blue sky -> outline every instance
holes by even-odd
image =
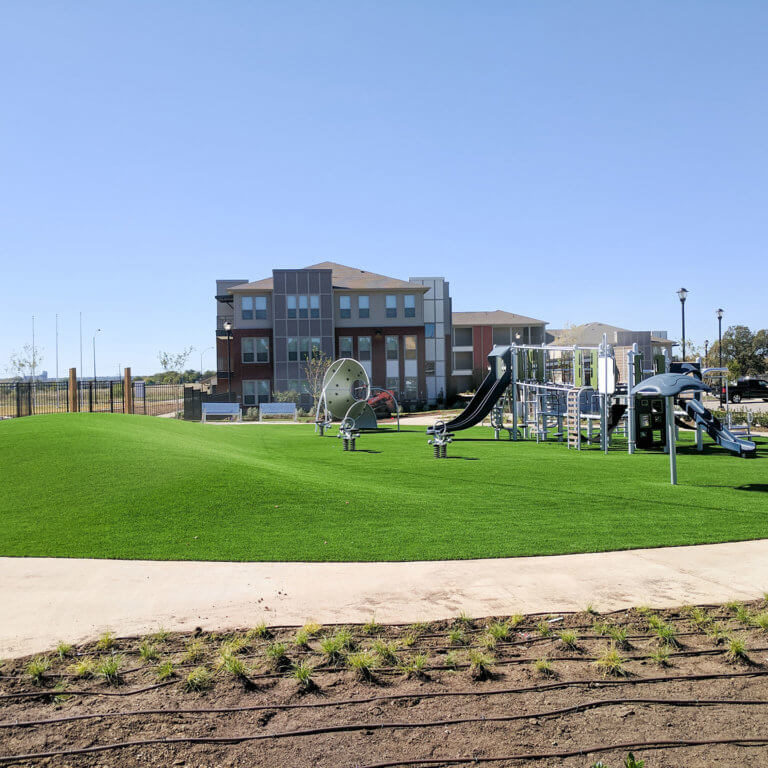
[[[137,373],[158,370],[157,351],[213,344],[215,278],[261,278],[274,267],[297,267],[329,259],[400,277],[435,274],[451,280],[455,310],[504,309],[545,319],[553,326],[597,320],[635,329],[679,329],[678,287],[688,287],[687,334],[699,343],[716,337],[715,308],[724,306],[727,322],[766,327],[768,131],[768,4],[761,2],[452,2],[444,0],[373,2],[38,2],[5,2],[0,25],[0,259],[0,375],[11,352],[30,340],[33,313],[48,371],[54,369],[54,315],[60,313],[60,369],[78,364],[78,312],[82,311],[86,346],[99,326],[99,374],[130,364]]]

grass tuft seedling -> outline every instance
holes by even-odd
[[[184,682],[185,689],[190,692],[202,692],[211,688],[213,683],[213,675],[205,666],[198,666],[189,672]]]
[[[339,628],[332,635],[328,635],[321,639],[319,647],[330,663],[338,663],[348,651],[352,649],[353,643],[353,637],[350,631],[344,628]]]
[[[365,649],[360,651],[351,653],[347,655],[346,660],[347,665],[354,670],[359,678],[365,680],[369,681],[373,679],[373,671],[376,665],[377,655],[371,650]]]
[[[473,625],[473,619],[463,611],[455,618],[455,623],[470,629]]]
[[[284,668],[288,663],[288,659],[286,655],[287,647],[283,642],[273,642],[266,647],[265,651],[265,655],[270,664],[277,669]]]
[[[669,666],[670,650],[668,646],[664,645],[656,649],[649,657],[652,662],[661,667]]]
[[[152,641],[145,639],[139,646],[139,655],[142,660],[146,662],[155,661],[159,658],[159,652],[157,646]]]
[[[593,663],[605,676],[626,676],[627,673],[624,667],[626,660],[618,651],[616,647],[612,645],[606,648],[601,656],[596,659]]]
[[[705,610],[697,606],[690,609],[688,616],[689,620],[698,628],[702,628],[711,623],[712,618]]]
[[[119,654],[115,655],[105,656],[99,659],[96,669],[97,673],[110,685],[119,685],[121,682],[121,676],[120,672],[124,659],[122,655]]]
[[[372,649],[382,664],[392,666],[397,665],[398,661],[397,653],[399,649],[397,641],[386,641],[382,639],[377,639],[373,644]]]
[[[73,647],[71,644],[66,643],[62,641],[63,642],[59,642],[56,648],[56,652],[59,657],[62,661],[65,657],[69,656],[72,651]]]
[[[246,640],[250,641],[254,639],[266,639],[272,636],[265,622],[262,621],[246,632]]]
[[[745,606],[741,605],[736,611],[736,619],[742,624],[746,626],[752,626],[754,621],[754,616],[751,611],[746,608]]]
[[[728,649],[725,654],[727,659],[732,662],[749,662],[749,658],[746,644],[742,638],[734,637],[728,641]]]
[[[173,661],[167,660],[157,665],[155,672],[156,678],[159,682],[167,680],[175,676],[175,671]]]
[[[607,625],[605,634],[610,637],[616,647],[621,649],[625,649],[629,648],[628,634],[626,628],[615,625]]]
[[[419,638],[418,633],[412,631],[408,631],[400,640],[400,642],[403,647],[411,647],[416,644]]]
[[[218,650],[219,655],[223,657],[239,654],[247,650],[248,644],[244,637],[236,635],[222,643]]]
[[[495,650],[497,643],[497,639],[487,631],[480,635],[477,641],[478,646],[484,648],[488,650]]]
[[[551,636],[552,632],[552,628],[551,624],[547,621],[543,619],[537,623],[536,628],[541,635],[545,637]]]
[[[674,626],[668,623],[662,623],[653,629],[654,633],[657,635],[659,642],[672,647],[679,647],[680,645],[676,635],[676,630]]]
[[[520,625],[524,620],[524,616],[521,614],[512,614],[507,621],[510,628],[513,629]]]
[[[428,658],[426,654],[416,654],[403,660],[399,667],[408,678],[426,678],[426,671],[428,663]]]
[[[200,661],[205,657],[206,649],[204,642],[200,639],[196,638],[191,638],[185,644],[185,650],[183,656],[183,661],[186,663],[195,663]]]
[[[753,616],[753,621],[754,625],[764,631],[768,631],[768,612],[762,612]]]
[[[89,657],[85,657],[78,660],[68,667],[71,674],[80,679],[89,679],[95,676],[97,665],[95,659]]]
[[[245,679],[248,675],[248,670],[246,665],[242,658],[233,654],[222,654],[219,664],[219,668],[223,669],[228,673],[236,678]]]
[[[457,668],[459,661],[458,653],[455,651],[449,651],[445,656],[444,661],[444,665],[454,670]]]
[[[645,762],[644,760],[639,760],[634,757],[633,753],[630,752],[624,761],[624,768],[644,768]]]
[[[713,622],[705,628],[705,633],[708,638],[714,641],[716,645],[720,645],[726,641],[730,636],[729,632],[718,622]]]
[[[543,676],[552,676],[554,672],[552,664],[547,658],[536,659],[532,664],[533,668],[539,674]]]
[[[362,629],[365,634],[372,635],[381,633],[384,629],[382,625],[378,624],[375,619],[374,615],[371,619],[362,626]]]
[[[307,662],[303,660],[292,665],[291,676],[298,682],[299,686],[305,690],[315,689],[316,685],[312,677],[315,668]]]
[[[312,622],[306,624],[297,631],[294,640],[294,644],[299,647],[307,648],[311,639],[318,635],[322,628],[320,624]]]
[[[565,630],[559,633],[559,640],[568,650],[578,650],[578,635],[574,632],[569,630]]]
[[[588,615],[599,615],[599,612],[595,609],[593,604],[590,602],[585,605],[584,612]]]
[[[467,644],[468,640],[466,633],[462,627],[455,627],[450,629],[447,636],[449,644],[454,646]]]
[[[157,643],[162,643],[166,641],[170,635],[170,632],[161,626],[154,634],[151,638]]]
[[[509,638],[511,630],[510,624],[506,621],[495,621],[488,625],[487,632],[488,634],[498,641],[505,641]]]
[[[111,649],[114,647],[116,640],[115,636],[112,632],[106,631],[99,637],[96,643],[96,649],[100,651],[106,651]]]
[[[469,668],[471,676],[475,679],[484,680],[492,676],[492,666],[495,660],[494,657],[477,649],[471,648],[468,652]]]
[[[49,657],[37,656],[28,663],[26,667],[26,674],[32,679],[34,683],[38,684],[42,683],[46,672],[50,669],[51,663]]]

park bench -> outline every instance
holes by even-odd
[[[281,402],[274,403],[263,403],[259,405],[259,422],[262,422],[262,417],[266,415],[269,416],[291,416],[295,422],[297,419],[297,408],[295,403]]]
[[[207,416],[219,416],[236,417],[237,421],[242,421],[242,415],[239,403],[219,402],[205,402],[201,404],[202,412],[202,423],[206,423]]]

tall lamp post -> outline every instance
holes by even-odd
[[[227,379],[228,387],[227,392],[231,394],[231,340],[232,336],[231,332],[232,328],[232,323],[228,320],[226,320],[223,325],[224,329],[227,334]]]
[[[97,379],[96,368],[96,337],[99,332],[101,332],[101,328],[95,330],[92,340],[93,362],[93,374],[94,386],[96,386]]]
[[[685,323],[685,303],[688,293],[687,289],[683,287],[676,292],[681,302],[682,326],[682,361],[685,361],[686,353]]]
[[[709,340],[705,338],[704,346],[705,344],[705,353],[704,357],[705,365],[707,365],[708,352]]]
[[[724,312],[722,308],[717,308],[716,314],[718,321],[718,367],[722,368],[722,320]]]

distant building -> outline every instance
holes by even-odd
[[[451,352],[452,372],[451,376],[452,392],[459,392],[475,388],[480,382],[485,374],[487,366],[487,356],[494,345],[525,344],[545,344],[546,321],[500,310],[472,312],[454,312],[452,316],[453,331]]]
[[[434,402],[446,385],[446,339],[450,338],[450,302],[448,283],[439,277],[402,280],[331,262],[324,262],[299,269],[273,269],[272,276],[252,282],[244,280],[218,280],[216,289],[217,389],[221,392],[231,387],[245,406],[270,401],[276,391],[306,392],[305,365],[312,355],[322,353],[331,358],[352,357],[362,362],[374,386],[394,391],[403,402]],[[225,322],[231,323],[230,339],[224,329]]]

